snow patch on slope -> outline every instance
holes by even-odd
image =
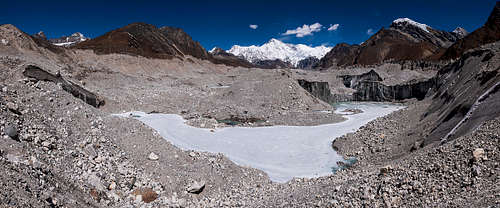
[[[63,42],[61,43],[53,43],[53,45],[60,46],[68,46],[76,43],[78,42]]]
[[[296,67],[299,61],[312,56],[320,59],[327,53],[332,49],[332,47],[322,46],[312,47],[302,44],[289,44],[273,38],[268,42],[260,46],[244,46],[234,45],[230,50],[226,51],[233,54],[236,56],[240,56],[252,63],[261,60],[274,60],[278,59],[283,61],[288,62]]]
[[[215,47],[210,50],[207,52],[211,53],[215,52],[217,49],[217,47]]]

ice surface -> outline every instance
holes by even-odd
[[[65,42],[61,43],[55,43],[53,44],[57,46],[61,46],[70,45],[75,43],[77,42]]]
[[[273,182],[285,182],[295,177],[317,177],[332,174],[332,168],[337,166],[337,161],[343,161],[342,157],[333,150],[331,144],[334,139],[349,132],[353,132],[370,121],[404,107],[397,105],[374,103],[344,103],[336,106],[336,112],[342,114],[342,110],[355,108],[360,109],[364,112],[352,115],[344,115],[348,118],[345,122],[315,126],[282,126],[260,127],[232,127],[216,129],[213,133],[208,129],[197,128],[185,124],[185,120],[181,116],[173,114],[146,114],[142,112],[131,112],[117,115],[136,118],[157,131],[163,137],[181,149],[212,152],[225,154],[228,158],[237,164],[256,168],[265,171]]]

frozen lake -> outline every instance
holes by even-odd
[[[118,114],[121,116],[132,117],[141,121],[155,130],[165,139],[181,149],[187,150],[204,151],[216,153],[222,153],[238,165],[253,167],[262,170],[267,173],[272,181],[279,182],[285,182],[295,177],[317,177],[332,174],[332,168],[337,166],[337,161],[343,161],[343,158],[332,149],[331,144],[334,139],[347,133],[353,132],[370,121],[404,107],[399,105],[376,103],[341,103],[336,106],[336,113],[347,114],[341,111],[352,108],[363,110],[361,114],[345,115],[348,120],[338,123],[321,125],[317,126],[282,126],[260,127],[232,127],[216,129],[213,133],[208,129],[197,128],[185,124],[185,120],[181,116],[173,114],[146,114],[142,112],[133,112]]]

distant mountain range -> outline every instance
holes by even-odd
[[[284,43],[281,41],[274,38],[259,47],[254,45],[245,47],[245,46],[234,45],[228,52],[237,56],[243,57],[243,58],[252,63],[255,63],[261,61],[270,61],[279,60],[289,63],[296,68],[300,61],[310,57],[314,57],[319,59],[323,57],[325,54],[331,50],[331,47],[323,46],[311,47],[306,45],[300,44],[294,44]]]
[[[46,40],[50,43],[54,44],[52,45],[68,47],[87,40],[89,39],[79,32],[73,33],[72,35],[68,36],[63,36],[59,38],[49,39],[47,39],[47,38],[43,31],[41,31],[33,36],[37,37],[35,38]]]
[[[469,49],[477,47],[483,44],[494,42],[500,40],[500,9],[497,3],[486,24],[470,34],[465,29],[458,27],[450,32],[439,30],[407,18],[401,18],[394,20],[388,28],[382,28],[363,43],[351,45],[346,43],[339,43],[335,47],[321,46],[313,47],[301,44],[292,44],[273,39],[260,46],[243,46],[235,45],[227,51],[217,48],[207,51],[196,41],[180,28],[168,27],[158,27],[144,23],[133,23],[106,33],[93,39],[87,38],[79,32],[75,33],[70,36],[47,40],[43,32],[31,36],[37,44],[56,52],[61,52],[60,46],[78,49],[90,49],[99,54],[119,53],[154,58],[167,58],[191,56],[203,60],[207,60],[217,64],[222,64],[238,67],[324,69],[334,67],[340,67],[356,65],[370,65],[377,64],[387,61],[431,61],[448,60],[456,58]]]
[[[69,36],[64,36],[60,38],[53,39],[49,39],[49,43],[50,42],[55,45],[60,46],[69,46],[85,41],[89,39],[82,34],[78,32],[76,32]]]
[[[360,45],[351,45],[344,43],[337,44],[335,47],[321,46],[313,47],[301,44],[296,45],[282,42],[276,39],[272,39],[268,42],[260,46],[243,46],[235,45],[226,52],[244,59],[260,68],[300,68],[305,69],[320,68],[328,68],[333,66],[370,65],[377,64],[389,60],[397,61],[410,60],[435,60],[439,58],[449,46],[466,36],[468,33],[465,29],[458,27],[451,32],[435,29],[425,24],[419,23],[408,18],[400,18],[393,21],[391,25],[387,29],[383,28]]]

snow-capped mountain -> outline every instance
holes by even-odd
[[[411,25],[419,28],[427,32],[429,32],[428,28],[431,28],[428,25],[416,22],[408,18],[398,18],[392,22],[394,26],[398,25],[403,27],[409,25]]]
[[[391,28],[394,28],[408,31],[412,29],[413,28],[417,28],[428,33],[434,33],[444,32],[435,29],[425,24],[420,23],[408,18],[399,18],[395,20],[391,23]],[[466,36],[468,33],[465,29],[461,27],[458,27],[450,33],[457,39],[460,39]]]
[[[337,45],[319,61],[316,67],[321,68],[327,68],[335,66],[364,65],[369,65],[378,64],[388,60],[395,61],[417,61],[435,58],[439,55],[437,53],[444,50],[449,47],[458,40],[462,39],[468,33],[464,29],[459,27],[452,32],[445,31],[433,28],[425,24],[420,23],[408,18],[400,18],[393,20],[389,28],[383,28],[373,35],[367,40],[358,45],[351,45],[343,43]]]
[[[452,32],[443,31],[441,30],[435,29],[425,24],[420,23],[408,18],[398,18],[391,23],[390,29],[393,29],[409,35],[413,37],[416,42],[428,41],[437,46],[447,48],[452,44],[459,39],[463,38],[467,32],[465,29],[459,27]]]
[[[60,38],[51,39],[48,41],[55,45],[60,46],[70,46],[83,41],[88,40],[84,35],[78,32],[77,32],[75,33],[74,33],[70,36],[64,36]]]
[[[460,37],[460,39],[468,35],[469,34],[468,31],[467,32],[464,28],[460,27],[457,27],[456,29],[451,32],[453,33]]]
[[[315,57],[320,59],[327,53],[331,50],[331,47],[323,46],[312,47],[302,44],[294,44],[284,43],[281,41],[273,38],[268,42],[260,46],[244,46],[234,45],[228,52],[233,54],[244,58],[252,63],[265,60],[274,60],[278,59],[284,62],[288,62],[295,66],[302,60],[311,57]]]

